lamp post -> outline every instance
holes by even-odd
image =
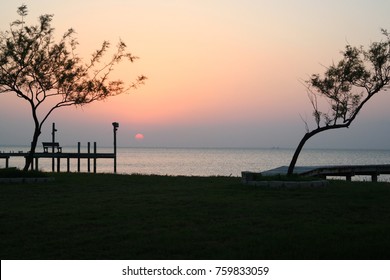
[[[54,156],[55,148],[55,132],[58,130],[55,128],[55,124],[53,121],[52,126],[52,157],[53,155],[52,160],[52,172],[56,171],[55,170],[55,160]]]
[[[112,123],[113,127],[114,143],[114,173],[117,173],[117,145],[116,134],[119,127],[119,123],[118,122],[114,122]]]

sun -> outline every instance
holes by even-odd
[[[139,141],[142,141],[144,139],[144,135],[141,133],[137,133],[134,138]]]

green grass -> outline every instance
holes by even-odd
[[[26,171],[26,172],[17,168],[1,168],[0,171],[0,178],[32,178],[45,177],[49,176],[45,173],[40,171]]]
[[[362,183],[334,181],[326,188],[271,189],[242,185],[239,178],[219,177],[184,177],[94,174],[55,174],[56,182],[20,185],[14,184],[0,185],[0,259],[390,259],[390,183]]]

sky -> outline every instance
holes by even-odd
[[[340,59],[340,53],[346,44],[367,46],[372,42],[383,39],[380,28],[390,29],[390,0],[294,0],[238,0],[81,0],[23,0],[29,11],[26,23],[35,24],[39,15],[54,14],[53,23],[58,37],[71,27],[76,30],[79,43],[77,53],[87,61],[105,39],[115,45],[120,39],[126,43],[129,51],[140,58],[133,63],[123,63],[115,71],[114,76],[131,83],[140,74],[149,77],[145,84],[132,92],[82,107],[64,108],[53,113],[46,123],[40,141],[50,140],[51,123],[56,122],[57,140],[63,145],[74,145],[78,142],[96,141],[102,146],[112,145],[112,122],[119,122],[118,145],[129,147],[296,147],[305,132],[304,120],[312,124],[312,109],[303,83],[311,74],[324,72],[324,67]],[[381,92],[366,106],[350,128],[321,133],[307,143],[307,147],[328,148],[390,149],[390,116],[388,92]],[[0,145],[29,145],[33,130],[31,114],[25,102],[11,94],[0,94]],[[1,1],[0,6],[0,30],[7,30],[11,22],[18,18],[16,11],[19,4],[14,1]]]

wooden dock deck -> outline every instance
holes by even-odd
[[[77,159],[77,171],[80,172],[81,168],[80,159],[87,159],[88,172],[91,172],[90,161],[91,159],[93,162],[93,170],[96,174],[96,159],[108,159],[110,158],[115,159],[116,157],[115,153],[99,153],[95,152],[83,153],[79,152],[73,153],[60,153],[38,152],[34,154],[34,155],[33,165],[32,163],[31,169],[39,170],[39,159],[41,158],[56,159],[57,163],[57,172],[61,172],[61,159],[66,159],[67,163],[67,172],[70,172],[70,159]],[[5,167],[8,168],[9,166],[9,161],[11,157],[22,157],[26,158],[29,154],[26,152],[12,152],[6,153],[2,152],[0,155],[0,159],[5,159]]]
[[[379,175],[386,175],[390,174],[390,164],[383,164],[381,165],[344,165],[322,166],[298,166],[294,168],[294,173],[302,176],[313,176],[318,177],[325,178],[329,176],[337,176],[346,177],[346,181],[351,181],[351,178],[356,175],[362,175],[371,176],[372,182],[377,182]],[[288,166],[282,166],[277,168],[265,171],[259,173],[264,176],[281,175],[287,175]]]
[[[97,153],[97,143],[93,142],[93,151],[91,151],[91,142],[87,142],[87,152],[81,152],[81,142],[77,142],[77,152],[71,153],[67,152],[63,154],[62,149],[59,143],[55,141],[55,135],[57,131],[54,122],[52,125],[52,142],[42,142],[43,152],[34,152],[33,159],[31,165],[32,170],[39,170],[39,158],[45,158],[52,159],[52,172],[55,172],[55,161],[57,161],[57,172],[60,172],[61,164],[61,159],[67,159],[67,172],[70,172],[70,159],[77,159],[77,171],[80,172],[80,163],[81,159],[86,159],[88,171],[89,173],[91,168],[90,161],[93,160],[93,170],[96,174],[96,163],[97,159],[107,159],[112,158],[114,161],[113,170],[115,174],[117,171],[117,148],[116,133],[120,123],[112,122],[114,141],[113,153]],[[23,157],[27,160],[30,155],[30,151],[26,152],[21,151],[15,152],[0,152],[0,159],[5,159],[5,167],[8,169],[10,158],[15,157]]]

